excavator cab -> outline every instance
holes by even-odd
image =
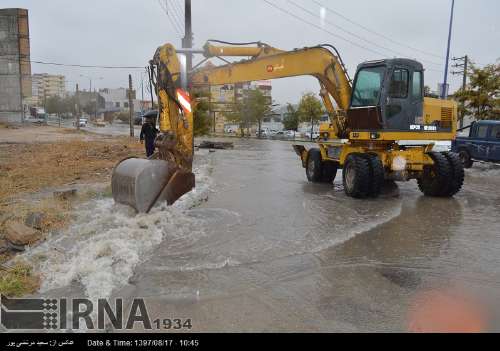
[[[354,132],[361,130],[376,131],[411,131],[413,126],[423,124],[423,113],[424,105],[423,86],[424,69],[420,63],[409,59],[389,59],[385,60],[366,62],[358,66],[354,82],[350,107],[347,112],[348,128]]]

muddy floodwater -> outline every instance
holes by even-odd
[[[341,332],[364,331],[411,331],[413,310],[430,291],[466,297],[484,320],[483,329],[500,331],[496,309],[500,295],[500,167],[481,164],[466,172],[466,181],[463,191],[453,199],[424,198],[414,182],[399,184],[401,196],[369,200],[353,200],[343,193],[340,170],[333,186],[308,183],[300,162],[288,142],[235,139],[235,150],[216,151],[200,150],[196,156],[197,189],[170,208],[161,205],[147,215],[138,215],[106,198],[83,205],[78,212],[78,217],[67,233],[52,238],[29,254],[37,263],[37,268],[44,276],[41,295],[55,297],[123,297],[128,304],[135,297],[145,297],[151,318],[191,318],[194,331],[312,331]]]

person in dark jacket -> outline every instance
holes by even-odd
[[[154,154],[155,150],[155,140],[159,131],[156,128],[154,124],[154,118],[148,117],[143,125],[141,130],[140,139],[141,143],[145,143],[146,153],[148,158]]]

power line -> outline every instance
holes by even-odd
[[[88,68],[111,69],[144,69],[144,67],[136,66],[117,66],[95,65],[89,65],[73,64],[69,64],[53,62],[49,62],[34,60],[28,60],[22,59],[18,60],[7,58],[0,57],[0,60],[9,61],[13,63],[23,62],[26,63],[32,63],[45,65],[62,66],[67,67]]]
[[[275,4],[274,4],[267,0],[261,0],[269,5],[282,12],[289,15],[302,22],[322,31],[332,36],[340,39],[352,45],[367,51],[374,53],[383,57],[387,56],[383,53],[378,51],[356,43],[339,35],[328,30],[318,25],[308,21],[301,17]],[[441,72],[440,70],[430,69],[426,69],[430,71]]]
[[[325,19],[325,22],[349,35],[353,36],[367,43],[375,46],[379,48],[396,54],[402,56],[407,56],[407,54],[383,46],[365,38],[357,34],[347,30],[337,25],[332,22]],[[315,13],[305,8],[291,0],[286,0],[291,4],[314,17],[318,16]],[[423,59],[421,60],[435,65],[442,66],[442,64]]]
[[[385,35],[375,31],[363,25],[352,20],[346,16],[324,5],[320,2],[316,0],[311,0],[319,6],[336,15],[342,18],[350,23],[355,25],[363,29],[368,32],[378,36],[393,43],[394,44],[414,50],[426,55],[432,56],[437,58],[444,59],[442,56],[422,50],[408,45],[397,41]]]
[[[176,0],[171,0],[171,4],[174,4],[171,7],[174,13],[177,15],[178,19],[178,23],[180,23],[181,28],[184,29],[183,21],[184,15],[184,11]],[[183,31],[184,33],[184,30]]]
[[[178,22],[176,22],[176,20],[174,16],[170,16],[166,2],[164,4],[162,0],[158,0],[158,3],[162,9],[164,11],[172,26],[179,36],[182,36],[182,31],[180,26]]]
[[[180,30],[181,34],[184,33],[183,17],[182,12],[183,11],[179,10],[178,5],[175,0],[171,0],[170,3],[171,4],[170,8],[170,12],[172,16],[178,25],[178,26]],[[168,6],[168,0],[164,0],[166,1],[166,6]]]
[[[364,50],[369,51],[378,55],[384,56],[386,55],[382,53],[364,46],[358,44],[352,41],[332,32],[313,23],[308,21],[297,15],[275,4],[274,4],[267,0],[263,0],[264,2],[280,11],[289,15],[302,22],[314,27],[331,35],[351,44]]]

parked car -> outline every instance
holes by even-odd
[[[270,131],[266,129],[262,129],[264,130],[261,130],[260,135],[262,137],[269,137],[270,135]],[[255,134],[258,138],[259,134],[259,131],[257,130]]]
[[[87,127],[88,123],[88,120],[85,118],[80,118],[78,122],[78,126],[81,127]],[[73,125],[76,126],[76,122],[73,122]]]
[[[289,130],[284,132],[285,137],[290,138],[295,138],[297,134],[297,132],[293,130]]]
[[[459,154],[465,168],[471,168],[475,160],[491,162],[500,162],[500,121],[490,121],[487,120],[483,121],[475,122],[470,126],[465,129],[470,129],[469,136],[463,137],[459,137],[454,141],[452,143],[452,151]]]
[[[315,140],[319,138],[320,136],[319,132],[315,131],[314,131],[312,135],[312,139]],[[311,132],[307,132],[303,133],[304,138],[307,139],[311,140]]]

